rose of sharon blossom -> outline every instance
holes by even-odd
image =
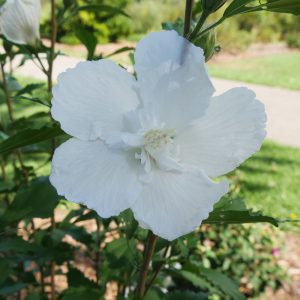
[[[72,201],[82,203],[95,210],[104,218],[116,215],[130,207],[141,226],[168,240],[172,240],[192,231],[207,217],[213,206],[228,190],[228,183],[224,180],[215,182],[211,179],[225,174],[233,170],[246,159],[259,149],[265,136],[265,127],[266,117],[263,104],[255,99],[255,94],[246,88],[234,88],[219,96],[213,97],[214,89],[205,67],[203,51],[178,35],[175,31],[163,31],[155,33],[151,33],[138,44],[135,54],[135,68],[138,79],[111,61],[107,60],[84,62],[60,75],[57,86],[53,89],[52,115],[55,120],[59,121],[63,129],[73,137],[56,150],[52,163],[52,172],[50,180],[60,194]]]
[[[41,8],[40,0],[6,0],[0,10],[0,30],[3,35],[10,41],[19,44],[26,44],[34,46],[40,37],[39,30],[39,22],[40,18]]]

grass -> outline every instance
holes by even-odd
[[[300,52],[291,52],[293,53],[274,54],[269,56],[238,59],[224,62],[211,62],[209,65],[209,71],[212,76],[227,79],[271,86],[275,86],[285,88],[296,90],[300,90],[300,82],[299,78],[300,66]]]
[[[294,218],[300,219],[300,189],[299,185],[300,179],[300,149],[281,145],[267,140],[263,145],[261,150],[243,164],[243,165],[229,176],[234,184],[234,192],[245,199],[249,207],[261,210],[266,214],[272,216],[277,217],[281,219]]]

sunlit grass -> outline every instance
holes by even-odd
[[[265,214],[283,219],[295,218],[300,219],[300,155],[300,149],[281,145],[267,140],[262,147],[262,149],[240,167],[230,176],[232,181],[235,185],[235,191],[237,195],[243,197],[246,201],[249,207],[262,210]]]
[[[221,61],[209,63],[209,71],[212,76],[226,79],[235,80],[246,82],[280,87],[297,90],[300,90],[300,52],[295,52],[291,53],[275,54],[261,57],[245,58],[238,58],[235,60],[220,62]]]

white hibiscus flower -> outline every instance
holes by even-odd
[[[19,44],[26,44],[34,46],[40,37],[39,30],[39,22],[40,18],[41,8],[40,0],[6,0],[0,10],[0,30],[3,35],[10,41]]]
[[[150,34],[138,44],[135,54],[135,69],[137,73],[137,80],[125,70],[108,60],[84,62],[60,75],[57,86],[53,89],[52,115],[67,133],[74,136],[56,150],[52,164],[51,181],[61,195],[72,201],[82,203],[96,210],[102,218],[116,215],[130,207],[142,227],[151,229],[154,233],[168,240],[172,240],[192,231],[207,217],[213,206],[229,189],[226,181],[214,182],[210,179],[223,175],[231,171],[260,148],[265,135],[265,127],[266,117],[263,104],[255,99],[255,94],[246,88],[235,88],[218,97],[213,97],[214,89],[206,71],[202,49],[196,47],[173,31],[164,31]]]

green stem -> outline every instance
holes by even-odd
[[[145,294],[150,289],[156,278],[166,262],[166,258],[169,250],[170,248],[170,243],[165,249],[165,250],[162,256],[164,260],[162,261],[154,273],[147,286],[146,289]]]
[[[39,56],[38,52],[34,52],[34,58],[35,56],[40,65],[41,69],[45,75],[46,73],[47,77],[48,75],[47,76],[48,72],[43,63],[40,57]],[[34,59],[31,60],[34,62]]]
[[[55,9],[55,0],[51,0],[51,42],[49,58],[48,64],[49,62],[48,77],[48,91],[50,94],[52,90],[52,86],[53,68],[53,64],[55,56],[55,46],[57,35],[57,25]]]
[[[97,227],[96,236],[96,256],[95,260],[96,276],[96,281],[97,285],[100,285],[100,245],[101,241],[100,234],[100,228],[101,230],[99,218],[97,218],[95,219],[96,223],[96,229]]]
[[[2,77],[3,89],[4,91],[6,104],[8,112],[8,116],[11,123],[15,122],[14,121],[13,110],[11,97],[5,72],[5,63],[3,62],[1,62],[1,73]],[[15,153],[16,157],[18,160],[20,164],[20,166],[23,172],[24,178],[27,183],[28,179],[28,173],[25,166],[23,162],[22,154],[20,150],[16,150]]]
[[[48,86],[48,90],[50,96],[52,92],[53,82],[53,66],[55,55],[55,46],[57,35],[57,28],[56,11],[55,0],[51,0],[51,43],[49,56],[48,60],[49,68],[47,72]],[[51,299],[55,299],[55,275],[56,263],[53,259],[50,263],[51,285]],[[51,157],[53,156],[55,148],[56,148],[56,141],[54,137],[51,141]],[[54,230],[56,225],[55,220],[55,210],[53,210],[53,214],[51,218],[51,224],[52,230]]]
[[[53,259],[50,263],[50,270],[51,288],[51,298],[52,300],[55,299],[55,274],[56,264],[54,260]],[[51,217],[51,230],[54,231],[55,229],[55,224],[56,226],[55,219],[55,212],[53,209],[53,213]]]
[[[6,174],[5,164],[4,159],[2,160],[1,158],[0,163],[1,174],[2,176],[3,182],[6,182],[7,177]],[[5,203],[8,208],[10,204],[9,199],[8,193],[5,193],[4,198]]]
[[[206,33],[217,26],[221,24],[225,19],[226,18],[222,18],[220,19],[216,22],[207,27],[202,31],[199,33],[199,37],[200,36]]]
[[[210,14],[209,11],[205,10],[204,9],[200,17],[200,18],[195,27],[191,33],[188,37],[188,38],[191,42],[197,35],[199,31],[200,31],[204,24],[207,18]]]
[[[184,34],[183,32],[184,37],[187,37],[190,31],[192,15],[193,0],[186,0],[185,16],[184,21]]]
[[[142,267],[140,273],[138,284],[136,290],[136,295],[137,299],[141,299],[144,297],[146,290],[145,286],[146,284],[147,275],[149,270],[151,260],[155,247],[157,239],[157,236],[154,234],[149,230],[147,239],[146,246],[144,253],[144,257]]]
[[[199,36],[200,36],[206,33],[212,29],[216,27],[222,23],[227,19],[237,14],[233,13],[236,10],[240,8],[240,6],[233,11],[232,10],[231,14],[225,17],[220,18],[219,20],[207,27],[202,31],[200,32]],[[265,6],[265,3],[254,7],[249,7],[249,9],[248,10],[243,12],[243,14],[252,12],[259,11],[259,9]]]
[[[6,104],[8,112],[8,116],[11,123],[12,122],[14,121],[13,113],[12,104],[10,97],[10,94],[8,88],[8,84],[6,78],[6,76],[4,68],[5,65],[2,61],[1,63],[1,72],[3,84],[3,89],[4,91]]]

